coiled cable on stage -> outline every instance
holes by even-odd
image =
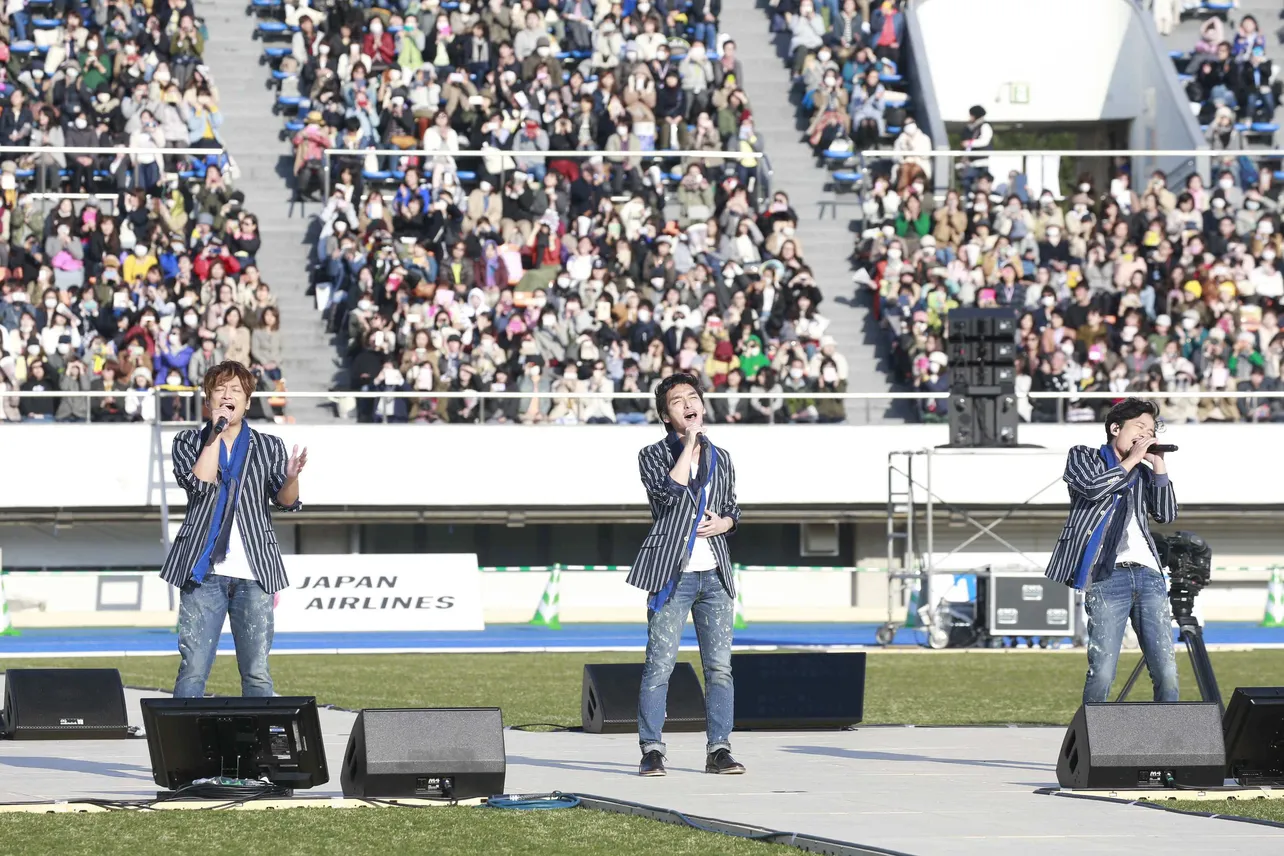
[[[548,810],[574,808],[580,805],[581,801],[578,796],[556,792],[548,794],[508,794],[493,796],[487,799],[486,806],[492,808],[514,810]]]

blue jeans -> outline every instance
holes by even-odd
[[[273,598],[256,581],[211,574],[201,584],[191,581],[181,588],[178,624],[180,663],[174,691],[174,697],[200,698],[204,695],[205,685],[216,654],[225,616],[230,620],[244,697],[273,696],[273,686],[268,667],[268,655],[273,641],[274,627]]]
[[[703,572],[687,572],[682,575],[675,591],[658,611],[648,610],[648,640],[639,700],[639,736],[642,753],[657,750],[665,754],[666,748],[661,739],[666,710],[668,682],[676,662],[683,630],[688,612],[693,616],[705,680],[707,735],[707,753],[730,748],[729,738],[733,723],[733,687],[730,662],[734,617],[734,604],[715,570]]]
[[[1171,612],[1165,583],[1160,571],[1148,568],[1116,567],[1093,580],[1084,602],[1088,615],[1088,668],[1083,696],[1083,703],[1107,702],[1115,673],[1126,625],[1130,619],[1136,632],[1154,688],[1154,702],[1173,702],[1179,699],[1178,677],[1174,654]]]

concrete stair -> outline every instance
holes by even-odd
[[[850,257],[854,250],[860,206],[856,194],[829,191],[830,173],[819,164],[804,136],[806,121],[798,116],[798,96],[792,92],[791,71],[786,62],[788,34],[770,34],[768,14],[753,0],[724,0],[719,27],[735,40],[746,78],[742,86],[749,98],[755,126],[773,168],[772,187],[786,192],[799,218],[798,237],[824,297],[821,312],[832,321],[828,330],[849,362],[848,389],[853,392],[886,393],[891,388],[876,324],[864,294],[858,294],[851,281]],[[904,421],[891,401],[855,401],[848,402],[849,422],[856,424]]]
[[[246,195],[246,209],[258,215],[263,243],[257,259],[263,279],[271,286],[279,304],[284,352],[283,374],[291,391],[327,391],[334,388],[340,367],[332,337],[326,332],[313,297],[307,295],[310,217],[321,210],[317,203],[292,204],[292,153],[289,144],[278,139],[284,119],[271,113],[275,95],[266,88],[269,70],[258,64],[263,45],[251,37],[257,19],[245,14],[245,0],[211,0],[200,7],[210,34],[204,58],[217,84],[224,121],[221,131],[225,145],[241,170],[235,186]],[[332,421],[334,413],[322,399],[291,399],[287,414],[304,423]]]

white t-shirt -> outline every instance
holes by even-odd
[[[1133,562],[1157,570],[1162,570],[1157,559],[1151,550],[1135,514],[1128,507],[1128,518],[1124,533],[1122,542],[1116,556],[1116,564],[1123,562]]]
[[[226,555],[224,561],[214,566],[210,573],[226,577],[251,580],[255,579],[252,569],[248,561],[248,557],[239,523],[234,517]]]
[[[697,536],[694,545],[687,570],[700,572],[716,570],[717,563],[710,544],[707,538]],[[699,466],[699,461],[693,458],[691,465],[691,476],[693,480],[697,477]],[[708,487],[707,483],[702,490],[707,511]]]

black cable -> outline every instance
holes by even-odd
[[[531,731],[535,729],[547,729],[551,732],[565,732],[578,731],[582,730],[582,726],[571,726],[549,723],[529,723],[523,724],[506,726],[506,730],[523,731]]]

